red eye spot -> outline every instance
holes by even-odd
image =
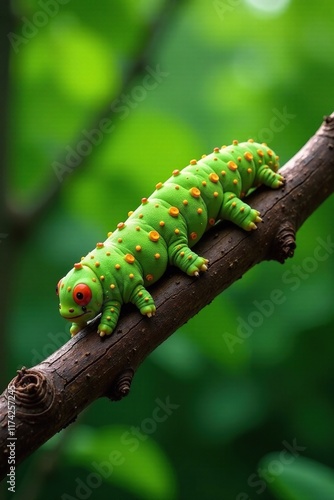
[[[88,285],[84,284],[79,284],[74,287],[73,292],[73,298],[76,303],[81,306],[86,306],[90,301],[92,297],[92,293],[90,288]]]
[[[60,279],[56,287],[56,293],[59,297],[59,292],[61,284],[61,281],[63,280]]]

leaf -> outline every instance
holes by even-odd
[[[149,435],[154,432],[158,424],[152,417],[143,420],[140,426],[129,427],[118,425],[94,429],[81,425],[76,432],[68,440],[65,453],[69,461],[85,466],[91,471],[100,475],[103,479],[127,490],[146,500],[171,500],[175,498],[176,486],[176,481],[173,469],[168,459],[160,447]]]
[[[260,465],[260,475],[264,477],[270,490],[274,493],[277,499],[282,500],[312,500],[316,499],[327,500],[332,500],[334,497],[334,471],[324,465],[310,459],[299,456],[289,455],[283,455],[281,451],[280,453],[271,453],[263,458]]]

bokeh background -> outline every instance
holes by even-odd
[[[319,128],[324,115],[333,112],[334,4],[325,0],[314,3],[301,0],[231,0],[203,1],[124,0],[120,2],[68,0],[11,0],[11,24],[6,31],[10,52],[9,73],[1,72],[10,85],[4,111],[7,150],[2,159],[2,202],[10,200],[11,212],[3,211],[1,232],[2,274],[6,298],[1,303],[3,348],[2,390],[21,366],[32,367],[69,340],[69,327],[60,316],[54,291],[57,281],[110,230],[175,169],[233,139],[267,141],[285,164]],[[333,257],[333,220],[334,200],[330,198],[312,215],[298,233],[296,255],[283,266],[271,261],[256,266],[150,355],[136,374],[130,395],[118,404],[101,399],[89,407],[72,426],[58,434],[16,469],[16,498],[23,499],[185,499],[334,499],[333,362],[334,354]],[[272,303],[273,290],[279,290],[283,301],[278,305]]]

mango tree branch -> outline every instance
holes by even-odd
[[[295,234],[302,224],[334,190],[334,113],[326,118],[319,130],[299,152],[283,167],[282,172],[286,179],[286,186],[280,190],[259,189],[249,199],[251,205],[260,211],[264,222],[257,231],[247,233],[230,224],[222,223],[208,232],[197,246],[197,252],[210,260],[210,269],[196,280],[171,269],[151,290],[157,305],[157,315],[150,319],[141,317],[137,310],[125,306],[116,331],[109,337],[101,339],[96,332],[98,320],[92,323],[42,363],[30,369],[22,368],[0,397],[0,464],[1,478],[8,473],[11,438],[15,436],[16,465],[59,431],[75,420],[78,414],[97,398],[108,397],[113,400],[119,399],[129,392],[132,377],[138,367],[151,352],[182,325],[253,266],[261,261],[272,259],[283,263],[286,258],[292,256],[295,248]]]

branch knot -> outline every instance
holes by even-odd
[[[293,257],[296,246],[295,237],[296,232],[295,225],[290,221],[285,221],[280,227],[278,231],[274,240],[273,246],[270,253],[270,258],[279,262],[283,264],[287,258]]]
[[[107,397],[113,401],[117,401],[121,399],[129,394],[132,381],[134,375],[134,371],[132,368],[128,368],[119,374],[116,378],[111,388],[110,392],[108,392]]]
[[[18,371],[18,375],[14,378],[8,386],[15,394],[16,415],[22,420],[28,420],[32,422],[38,420],[44,420],[53,409],[53,403],[55,395],[53,385],[49,383],[48,379],[42,372],[32,369],[27,369],[24,367]]]

